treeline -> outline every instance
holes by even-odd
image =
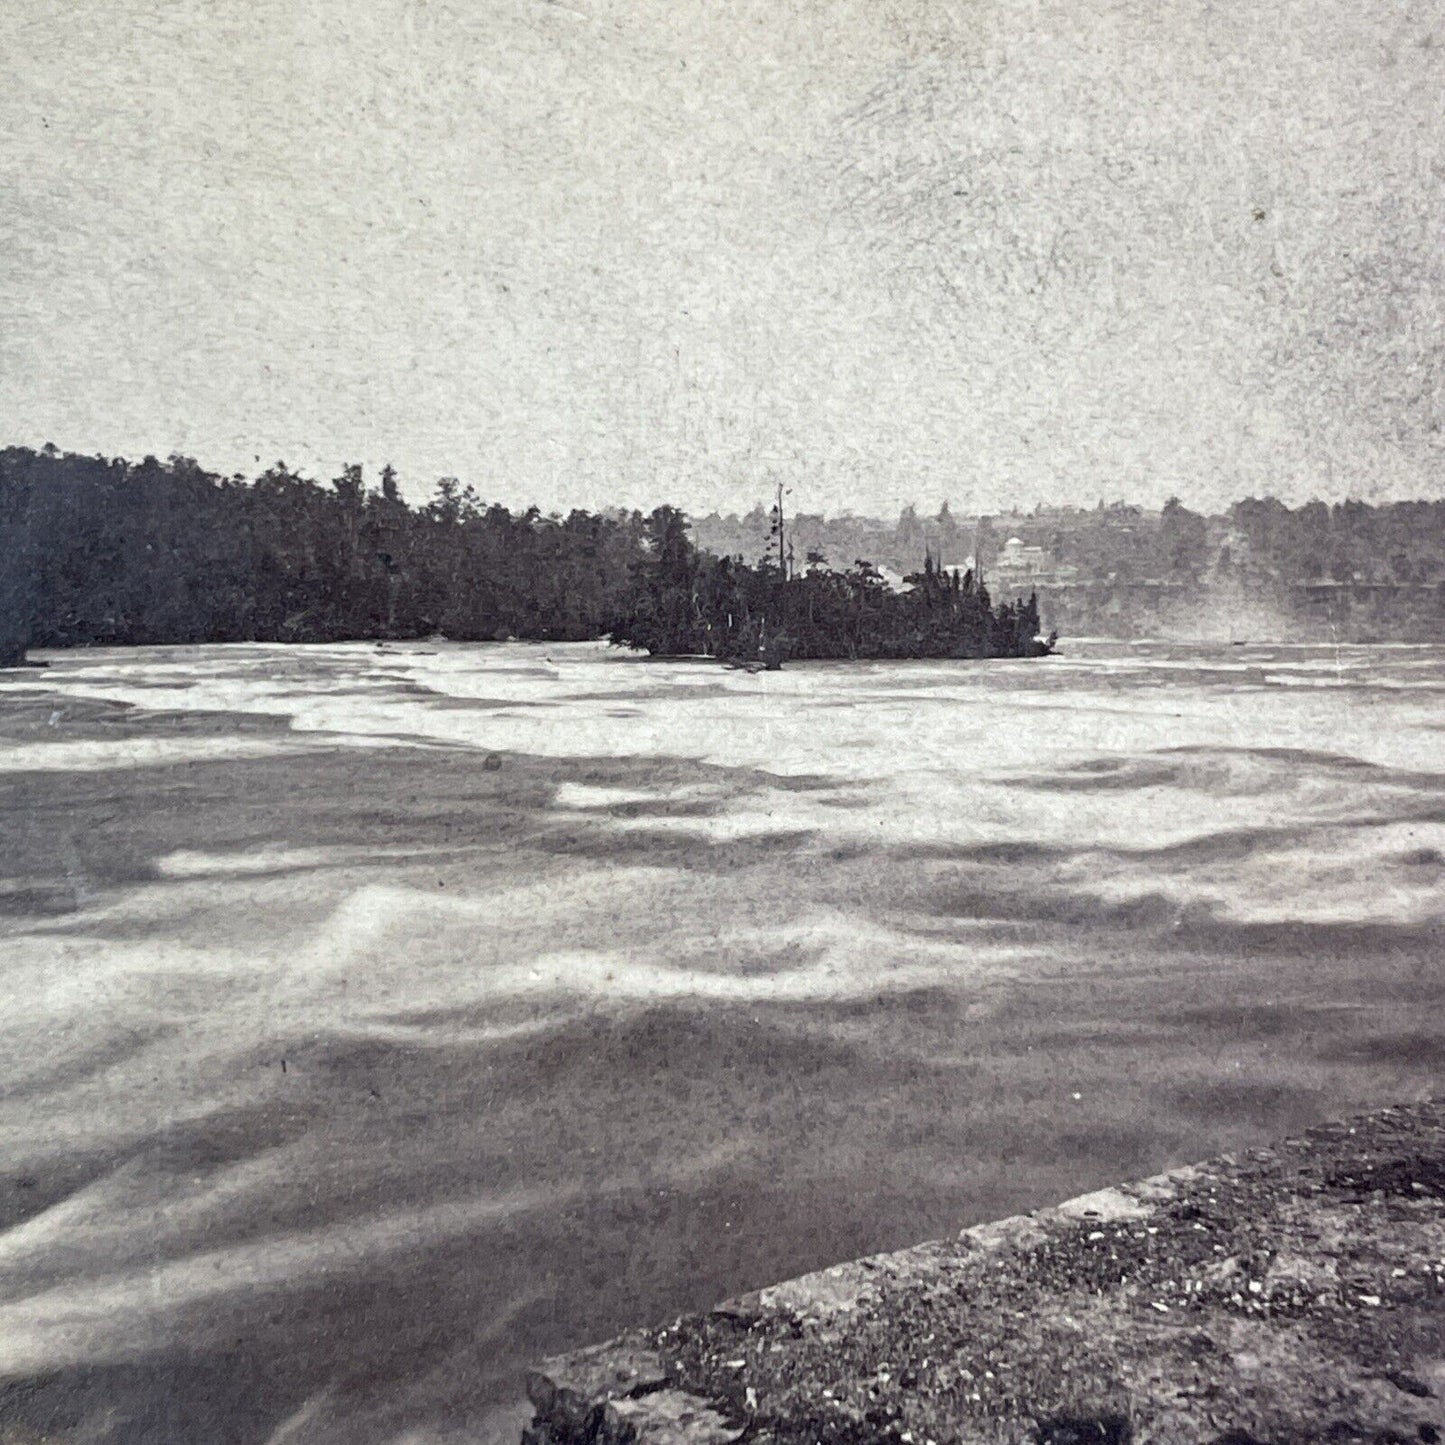
[[[466,640],[518,637],[558,640],[598,637],[625,608],[632,566],[642,558],[643,520],[637,513],[546,515],[483,504],[471,489],[445,478],[425,506],[408,506],[389,467],[369,489],[359,467],[348,467],[324,486],[277,464],[252,481],[209,473],[189,459],[127,461],[13,448],[0,453],[0,613],[12,652],[20,636],[31,647],[243,641],[316,642],[363,638],[414,638],[439,633]]]
[[[1445,501],[1414,500],[1375,505],[1352,500],[1328,505],[1316,500],[1294,510],[1271,498],[1252,498],[1234,504],[1220,518],[1200,517],[1176,505],[1161,514],[1161,546],[1169,565],[1183,576],[1204,576],[1212,565],[1245,580],[1293,583],[1366,583],[1411,586],[1439,585],[1445,578]]]
[[[1273,498],[1245,498],[1214,514],[1195,512],[1173,498],[1157,513],[1121,505],[1095,512],[1058,512],[998,520],[994,529],[1044,548],[1053,566],[1075,569],[1081,580],[1158,580],[1179,585],[1224,584],[1253,589],[1355,583],[1406,587],[1435,585],[1445,579],[1445,502],[1417,500],[1374,505],[1351,499],[1330,504],[1315,500],[1294,509]]]
[[[1423,586],[1445,582],[1445,501],[1405,501],[1376,505],[1350,500],[1333,503],[1314,501],[1294,509],[1272,498],[1247,498],[1218,513],[1201,513],[1172,500],[1159,511],[1119,502],[1088,508],[1062,506],[984,515],[956,514],[946,501],[933,515],[906,505],[894,520],[799,513],[791,519],[791,534],[798,550],[813,549],[835,556],[863,556],[901,572],[914,566],[926,547],[950,567],[976,558],[990,575],[1008,538],[1045,549],[1047,569],[1081,582],[1161,581],[1180,584],[1225,580],[1250,585],[1298,585],[1329,582]],[[740,549],[745,540],[767,530],[767,513],[760,506],[745,514],[712,514],[696,519],[693,532],[700,546],[726,555]]]
[[[407,504],[389,467],[372,488],[352,465],[324,486],[278,463],[254,479],[210,473],[186,457],[123,461],[45,450],[0,450],[0,663],[14,663],[28,647],[252,641],[314,642],[411,638],[580,640],[607,636],[657,653],[694,653],[774,664],[783,657],[1021,656],[1037,650],[1038,608],[1024,602],[996,607],[975,579],[926,566],[910,593],[893,593],[867,561],[837,573],[817,559],[802,575],[699,552],[676,509],[547,515],[483,503],[471,488],[444,478],[424,505]]]
[[[673,508],[661,508],[648,519],[648,554],[638,568],[631,609],[613,628],[614,639],[657,653],[709,655],[740,664],[777,667],[786,659],[1026,657],[1046,654],[1054,641],[1042,639],[1036,598],[994,606],[986,587],[970,572],[940,570],[926,553],[923,570],[906,578],[907,590],[892,590],[871,562],[860,559],[843,571],[827,566],[821,554],[810,554],[806,569],[795,575],[784,561],[762,560],[755,564],[698,550],[689,537],[686,518]]]

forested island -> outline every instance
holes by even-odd
[[[927,551],[905,587],[890,586],[874,563],[860,557],[840,568],[815,551],[799,569],[783,545],[781,510],[752,560],[703,552],[692,541],[686,516],[677,509],[550,514],[483,503],[472,488],[446,477],[423,506],[407,503],[389,466],[372,489],[354,465],[323,486],[278,463],[254,479],[213,474],[186,457],[127,462],[45,448],[0,451],[0,666],[19,663],[29,648],[252,641],[321,642],[362,639],[579,640],[603,638],[658,654],[706,655],[749,667],[776,667],[789,658],[1023,657],[1048,651],[1033,597],[996,603],[973,570],[938,567]]]

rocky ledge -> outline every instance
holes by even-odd
[[[1052,1209],[968,1229],[956,1238],[843,1264],[724,1303],[713,1310],[544,1362],[528,1376],[535,1416],[524,1445],[719,1445],[723,1442],[942,1445],[946,1442],[1119,1445],[1128,1442],[1209,1442],[1213,1445],[1302,1445],[1306,1442],[1435,1442],[1445,1439],[1445,1100],[1385,1110],[1311,1131],[1300,1138],[1075,1199]]]

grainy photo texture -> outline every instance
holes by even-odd
[[[1445,11],[1404,0],[4,0],[0,36],[0,1445],[1290,1445],[1436,1441],[1445,1433],[1445,332]]]

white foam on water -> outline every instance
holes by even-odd
[[[564,781],[554,792],[554,803],[560,809],[582,812],[603,811],[635,805],[686,804],[718,798],[724,790],[720,786],[692,785],[653,789],[608,787]]]
[[[313,740],[291,736],[264,739],[237,737],[214,737],[130,738],[38,743],[0,744],[0,772],[47,772],[68,773],[113,771],[134,768],[162,768],[184,763],[295,755],[314,745]]]
[[[194,850],[178,850],[158,857],[152,864],[159,875],[166,878],[210,878],[228,874],[236,876],[328,867],[334,868],[391,857],[416,858],[427,853],[444,854],[446,849],[372,848],[364,850],[335,847],[289,848],[264,846],[243,851],[209,852]]]

